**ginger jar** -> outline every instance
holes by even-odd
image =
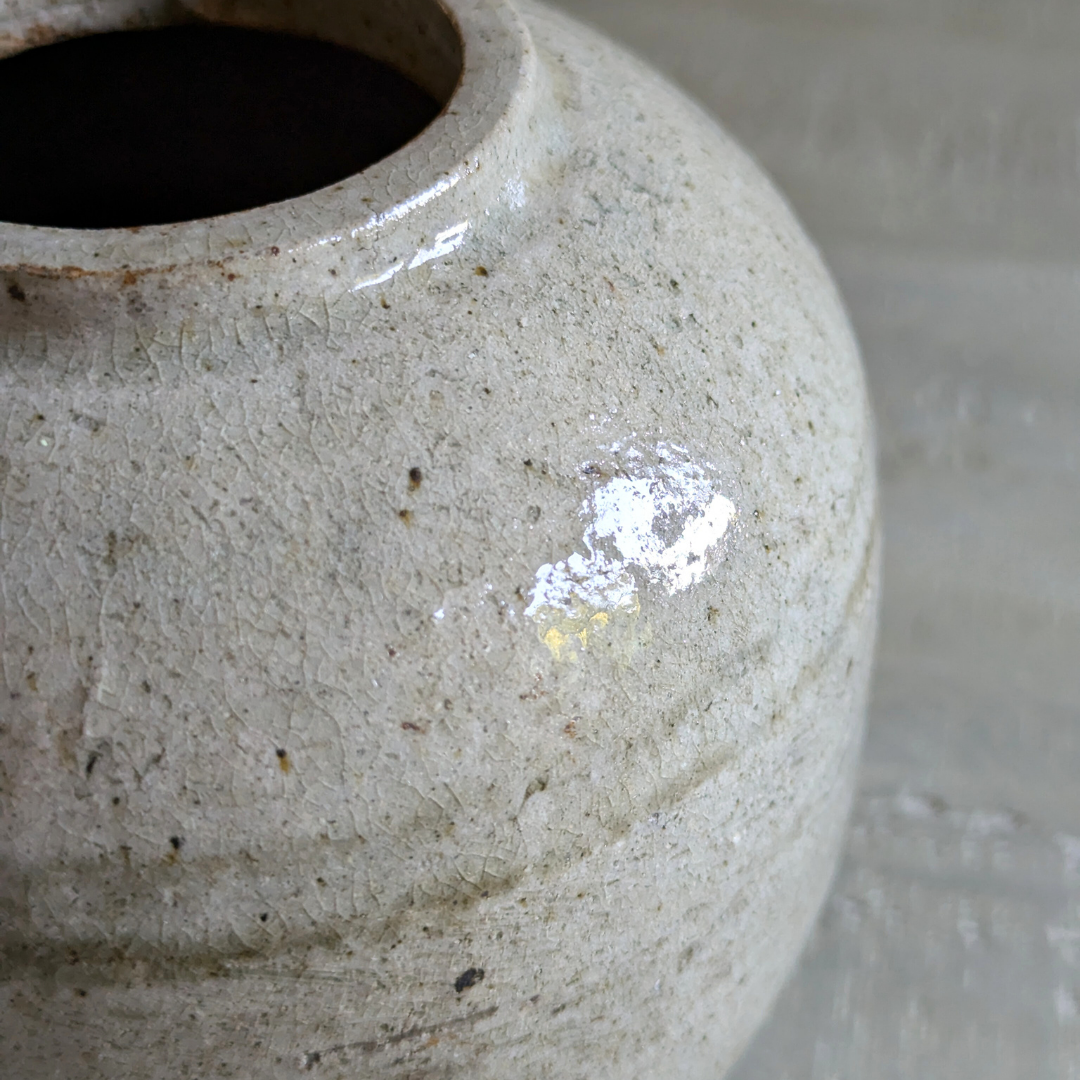
[[[358,50],[408,76],[442,109],[414,138],[358,173],[297,197],[207,218],[101,229],[0,223],[0,1050],[6,1075],[24,1080],[173,1080],[177,1078],[449,1080],[716,1080],[741,1051],[797,958],[835,869],[855,779],[874,635],[878,556],[872,429],[857,349],[833,284],[782,198],[716,123],[650,70],[591,31],[531,0],[201,0],[197,3],[0,1],[0,45],[7,56],[60,39],[191,20],[318,39]]]

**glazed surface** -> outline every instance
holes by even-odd
[[[1080,373],[1076,344],[1080,334],[1076,101],[1080,95],[1080,7],[1071,1],[848,0],[807,3],[803,0],[564,0],[563,6],[638,48],[707,105],[779,180],[836,274],[861,343],[878,424],[885,553],[881,632],[860,781],[844,864],[808,953],[733,1079],[874,1077],[878,1080],[1075,1080],[1080,1062],[1080,742],[1080,543]]]
[[[735,1057],[792,964],[833,871],[859,745],[877,584],[872,436],[855,345],[827,275],[782,201],[723,132],[652,73],[589,32],[537,5],[458,4],[503,39],[503,68],[462,90],[430,132],[350,185],[243,217],[128,235],[0,231],[2,702],[5,1050],[23,1077],[297,1076],[588,1078],[713,1077]],[[498,101],[477,135],[467,95]]]

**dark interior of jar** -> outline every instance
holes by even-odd
[[[433,120],[445,103],[388,64],[342,44],[275,30],[199,22],[140,30],[99,33],[29,49],[0,62],[0,222],[93,229],[163,224],[229,214],[308,194],[359,172],[408,143]]]

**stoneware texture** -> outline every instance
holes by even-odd
[[[885,559],[881,629],[860,779],[846,858],[810,949],[733,1077],[764,1080],[1080,1080],[1080,360],[1080,127],[1080,4],[1063,0],[559,0],[641,51],[711,108],[777,177],[836,274],[861,343],[877,419]]]
[[[713,122],[642,65],[560,14],[494,0],[376,2],[205,2],[200,16],[329,37],[391,61],[444,100],[457,85],[441,118],[404,149],[345,183],[290,202],[208,221],[100,233],[0,225],[0,490],[2,1061],[19,1080],[223,1077],[715,1080],[740,1051],[794,962],[832,875],[852,790],[872,648],[878,557],[871,427],[856,348],[829,278],[780,197]],[[0,2],[0,42],[8,53],[65,34],[169,22],[181,7],[130,0],[62,5]]]

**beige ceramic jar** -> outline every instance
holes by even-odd
[[[148,1080],[321,1077],[325,1080],[716,1080],[740,1051],[794,962],[833,872],[852,789],[872,648],[877,569],[872,433],[856,348],[830,280],[781,198],[716,124],[639,63],[561,15],[526,0],[206,0],[198,15],[341,41],[389,61],[448,104],[438,119],[399,152],[340,184],[278,205],[177,225],[97,232],[0,224],[0,1061],[17,1080]],[[174,19],[181,6],[153,0],[1,0],[0,43],[8,54],[52,38]]]

